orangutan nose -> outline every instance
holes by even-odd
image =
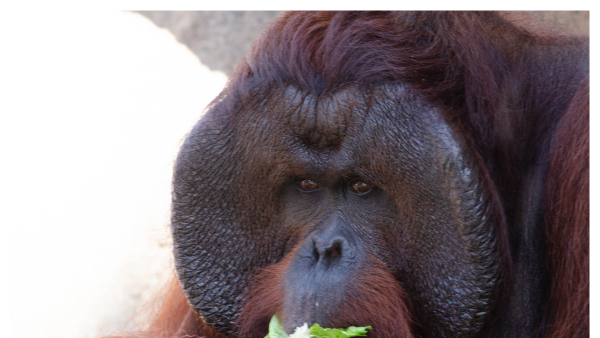
[[[312,256],[314,260],[314,263],[321,263],[327,266],[338,263],[342,260],[346,260],[354,257],[355,253],[351,232],[345,229],[341,224],[335,222],[326,228],[312,235]]]
[[[343,250],[346,245],[344,245],[345,239],[338,237],[333,238],[329,239],[323,239],[316,236],[313,238],[314,246],[314,250],[313,255],[316,261],[320,261],[328,265],[334,262],[339,259],[342,255]]]

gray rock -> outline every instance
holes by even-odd
[[[219,70],[230,75],[235,65],[242,57],[267,24],[282,12],[272,11],[186,11],[182,12],[162,11],[142,11],[141,13],[159,27],[169,30],[179,42],[186,45],[190,50],[198,56],[201,62],[213,70]]]

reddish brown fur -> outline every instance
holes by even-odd
[[[394,338],[413,338],[411,327],[415,325],[411,319],[407,296],[402,288],[382,262],[375,257],[371,257],[368,268],[362,271],[356,282],[352,284],[346,298],[353,301],[347,301],[339,316],[341,320],[335,327],[346,327],[354,325],[372,325],[375,336]]]
[[[551,297],[545,317],[547,337],[588,337],[589,280],[588,201],[588,91],[585,82],[573,99],[577,86],[567,86],[548,95],[551,85],[545,86],[547,68],[528,62],[523,55],[532,54],[531,45],[559,47],[586,43],[578,40],[537,36],[514,26],[494,13],[376,13],[303,13],[295,12],[278,19],[255,44],[245,61],[240,63],[228,87],[220,98],[228,97],[229,105],[245,105],[257,86],[291,83],[301,89],[318,94],[331,92],[349,82],[366,87],[383,82],[398,82],[410,84],[433,103],[445,108],[444,114],[462,128],[477,153],[485,154],[484,163],[495,185],[489,188],[499,221],[500,248],[504,256],[504,279],[507,284],[511,274],[509,241],[514,234],[507,224],[513,223],[520,198],[511,192],[522,189],[522,166],[527,163],[550,161],[545,197],[546,223]],[[398,330],[409,336],[409,316],[401,288],[384,268],[374,263],[369,274],[351,287],[358,301],[343,310],[350,325],[377,317],[377,329],[387,337],[395,337]],[[147,332],[117,337],[154,337],[158,338],[192,336],[218,337],[192,311],[178,283],[174,282],[167,293],[161,309]],[[262,334],[271,315],[281,308],[279,281],[287,265],[286,260],[266,269],[259,275],[240,316],[241,337],[251,337]],[[568,78],[567,64],[557,66],[553,76]],[[527,83],[540,83],[540,88],[530,88]],[[551,141],[547,129],[557,131]],[[399,320],[391,313],[401,313]],[[541,159],[531,155],[541,153]]]
[[[272,316],[281,311],[283,298],[281,287],[281,279],[286,270],[292,255],[288,254],[284,260],[261,271],[255,278],[246,297],[246,302],[242,310],[238,320],[240,327],[239,337],[258,338],[266,337],[269,322]]]
[[[548,174],[547,197],[547,231],[549,255],[548,259],[552,278],[550,302],[551,306],[547,314],[552,338],[573,337],[589,337],[589,126],[587,113],[589,109],[589,88],[583,87],[572,101],[567,113],[559,123],[552,145],[554,151],[551,160],[551,168]]]

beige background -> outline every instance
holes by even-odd
[[[211,71],[167,31],[159,28],[139,14],[123,12],[101,13],[60,14],[52,17],[28,13],[28,20],[35,20],[43,28],[27,31],[7,42],[14,54],[9,56],[10,69],[3,69],[9,80],[8,107],[3,102],[1,127],[2,165],[2,194],[2,231],[10,235],[0,237],[10,257],[8,278],[11,285],[2,290],[10,301],[10,326],[0,334],[12,338],[38,337],[55,338],[95,337],[118,330],[133,315],[133,310],[172,270],[170,240],[167,226],[169,221],[171,168],[180,143],[210,101],[224,86],[227,77],[221,72]]]

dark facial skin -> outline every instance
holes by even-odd
[[[235,322],[244,303],[244,295],[252,278],[263,268],[288,259],[289,265],[281,278],[283,305],[279,311],[288,332],[304,323],[335,327],[347,323],[338,309],[344,306],[362,273],[377,262],[405,289],[412,305],[413,316],[426,337],[473,337],[480,331],[492,308],[501,278],[501,263],[497,248],[495,227],[488,214],[489,201],[476,159],[456,127],[446,122],[438,111],[425,103],[407,88],[396,85],[383,85],[365,90],[349,87],[328,95],[317,96],[289,87],[261,92],[251,104],[240,105],[225,98],[208,112],[188,136],[177,161],[174,180],[173,229],[177,270],[185,292],[194,308],[213,327],[224,334],[236,334]],[[352,325],[378,325],[376,317]]]

